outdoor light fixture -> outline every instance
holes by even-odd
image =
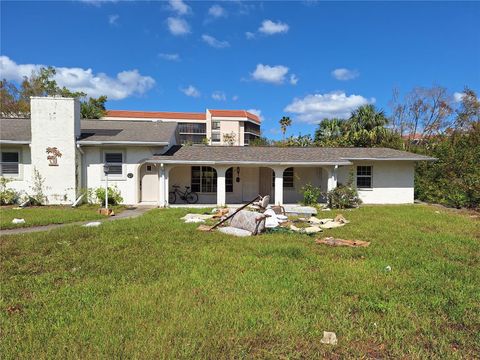
[[[240,167],[237,167],[236,169],[237,173],[236,182],[239,183],[240,181]]]

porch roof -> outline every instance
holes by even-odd
[[[406,161],[434,160],[433,158],[398,150],[383,148],[337,148],[315,147],[254,147],[232,146],[172,146],[167,152],[161,155],[155,155],[149,162],[162,163],[189,164],[260,164],[283,165],[351,165],[353,160],[369,160],[374,161],[391,160]]]

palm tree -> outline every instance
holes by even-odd
[[[346,137],[353,146],[359,146],[361,147],[379,145],[387,136],[389,131],[386,127],[389,121],[382,110],[377,110],[374,105],[370,104],[361,106],[353,111],[349,119],[346,124]]]
[[[279,121],[283,137],[283,141],[285,142],[285,136],[287,128],[287,127],[291,126],[292,120],[288,117],[283,116],[281,120]]]
[[[318,127],[315,133],[315,141],[320,142],[332,142],[339,139],[343,136],[345,124],[345,120],[337,118],[330,118],[332,119],[325,118],[320,122]]]

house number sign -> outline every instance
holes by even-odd
[[[62,153],[56,148],[58,147],[47,147],[46,150],[47,155],[47,159],[49,162],[49,166],[58,166],[57,158],[62,157]]]

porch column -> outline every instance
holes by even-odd
[[[167,198],[168,201],[168,192],[166,197],[165,188],[165,168],[163,162],[159,167],[159,186],[158,195],[159,193],[158,200],[158,206],[161,207],[165,207],[165,202]]]
[[[337,165],[327,168],[328,175],[327,186],[327,191],[329,191],[337,187],[337,177],[338,165]]]
[[[272,170],[274,170],[275,178],[275,204],[278,205],[283,205],[283,176],[284,170],[287,168],[283,167],[276,167]]]
[[[169,172],[172,169],[165,165],[164,168],[164,197],[165,195],[164,204],[165,204],[164,207],[168,207],[169,205]]]
[[[227,168],[225,167],[216,167],[217,177],[217,206],[225,206],[226,204],[226,182],[225,177]]]

